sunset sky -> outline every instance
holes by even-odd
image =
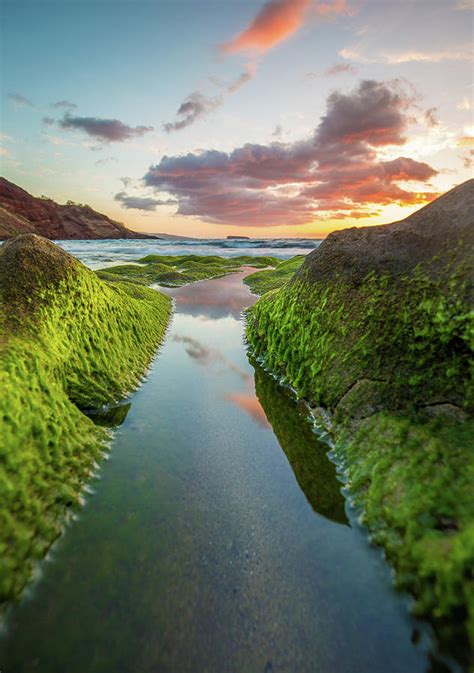
[[[436,196],[473,175],[474,142],[472,57],[473,16],[471,0],[291,0],[249,1],[71,0],[2,0],[1,174],[39,197],[43,193],[62,203],[69,199],[88,204],[137,230],[216,238],[233,234],[255,236],[320,236],[342,227],[382,223],[402,218]]]

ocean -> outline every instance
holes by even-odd
[[[287,259],[300,254],[306,255],[321,244],[321,240],[315,239],[286,239],[251,239],[245,240],[211,239],[169,240],[147,239],[79,240],[59,240],[55,242],[68,252],[80,260],[90,268],[95,269],[134,261],[149,254],[183,255],[187,254],[210,255],[219,255],[225,257],[233,257],[241,255],[270,255],[283,259]]]

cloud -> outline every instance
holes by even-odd
[[[104,165],[110,163],[114,163],[118,162],[118,158],[112,156],[110,157],[105,157],[95,161],[95,165],[97,166]]]
[[[433,107],[431,107],[424,112],[424,117],[427,125],[432,128],[439,125],[439,121],[436,115],[437,115],[437,108]]]
[[[383,161],[378,155],[383,148],[401,146],[406,142],[406,132],[413,119],[410,109],[414,102],[414,95],[397,80],[387,83],[366,80],[350,93],[333,92],[327,99],[327,110],[310,138],[294,143],[273,142],[267,145],[246,144],[228,153],[214,150],[175,156],[164,156],[158,165],[152,166],[144,177],[144,183],[159,192],[167,192],[178,200],[178,214],[197,217],[213,223],[252,226],[301,225],[322,217],[347,217],[347,213],[357,213],[357,217],[370,216],[376,205],[425,203],[437,195],[432,191],[426,191],[418,186],[412,190],[405,183],[426,182],[437,174],[428,164],[402,156],[390,161]]]
[[[28,107],[33,108],[35,107],[32,101],[21,94],[17,93],[8,94],[8,98],[14,103],[16,107]]]
[[[255,55],[260,55],[293,35],[303,24],[310,8],[314,9],[314,14],[320,17],[327,17],[333,14],[348,13],[347,0],[329,0],[325,2],[312,2],[312,0],[268,0],[262,7],[256,16],[244,30],[229,41],[218,46],[220,50],[224,54],[243,53],[251,53]],[[173,122],[167,122],[163,125],[164,129],[168,133],[185,129],[196,121],[206,116],[224,104],[225,96],[233,94],[254,77],[256,70],[256,62],[251,62],[246,68],[230,85],[225,86],[215,77],[210,78],[215,85],[220,86],[222,90],[220,94],[214,97],[210,97],[199,91],[195,91],[188,96],[179,107],[176,114],[177,119]]]
[[[374,147],[382,145],[399,145],[405,142],[404,133],[408,125],[407,108],[415,102],[413,94],[404,90],[399,80],[393,80],[389,85],[364,79],[357,89],[349,94],[334,92],[327,99],[327,113],[322,119],[317,132],[319,141],[327,148],[334,144],[352,154],[358,141]]]
[[[464,99],[457,104],[456,109],[463,111],[468,111],[472,109],[472,102],[469,98],[465,97]]]
[[[55,119],[52,118],[48,116],[46,116],[42,118],[42,123],[45,125],[51,126],[55,124]]]
[[[148,197],[127,196],[126,192],[123,191],[118,193],[114,196],[114,200],[121,203],[122,207],[129,209],[135,209],[145,211],[155,211],[158,206],[169,205],[176,205],[176,201],[172,199],[167,199],[165,200]]]
[[[143,126],[131,127],[116,119],[105,119],[94,117],[74,117],[66,113],[62,119],[58,121],[58,125],[62,128],[68,130],[76,130],[84,132],[88,135],[100,141],[109,143],[114,142],[122,142],[135,137],[140,137],[149,132],[153,131],[153,127],[149,126]]]
[[[467,44],[460,47],[455,47],[438,51],[434,50],[415,50],[387,52],[385,51],[367,56],[362,47],[344,48],[338,53],[343,58],[366,64],[377,63],[383,63],[395,65],[403,64],[413,62],[438,63],[445,61],[470,61],[473,57],[473,49],[471,44]]]
[[[226,87],[225,92],[227,94],[231,94],[237,91],[254,77],[257,69],[257,64],[254,62],[248,63],[245,69],[231,84]]]
[[[351,64],[338,63],[327,69],[324,73],[325,76],[336,76],[342,74],[357,74],[357,68]]]
[[[67,100],[61,100],[52,104],[51,107],[57,109],[63,108],[64,109],[76,109],[77,105]]]
[[[261,54],[293,36],[302,26],[311,13],[319,17],[327,17],[334,15],[351,13],[346,0],[329,0],[325,2],[306,0],[269,0],[262,7],[258,13],[243,31],[234,36],[231,40],[219,45],[221,51],[228,54],[241,53],[254,53]]]
[[[464,147],[474,147],[474,136],[463,136],[465,137],[460,137],[457,141],[457,146]]]
[[[463,167],[467,169],[473,168],[474,164],[474,160],[473,158],[474,154],[474,150],[470,150],[470,155],[460,158],[463,160]]]
[[[196,339],[192,337],[175,334],[173,338],[174,342],[179,342],[185,344],[185,350],[189,357],[195,360],[201,365],[206,367],[220,363],[240,377],[244,381],[249,382],[253,381],[253,377],[247,372],[230,361],[223,353],[221,349],[217,348],[211,348],[206,346]]]
[[[184,129],[192,124],[198,119],[206,115],[214,110],[222,104],[223,100],[222,96],[218,96],[211,98],[197,91],[188,96],[178,109],[176,114],[178,119],[174,122],[168,122],[163,125],[164,130],[168,133]]]
[[[294,34],[301,26],[305,19],[305,15],[310,5],[310,0],[268,0],[263,6],[256,16],[245,29],[229,41],[220,45],[221,51],[225,53],[254,52],[263,53]]]
[[[189,95],[179,107],[176,114],[177,118],[174,122],[168,122],[163,125],[164,130],[168,133],[181,130],[191,125],[197,120],[206,116],[224,104],[224,96],[230,95],[236,92],[249,81],[254,77],[256,70],[256,63],[249,63],[241,74],[233,81],[229,84],[222,83],[214,79],[214,84],[222,89],[222,93],[213,97],[209,97],[198,91],[196,91]]]

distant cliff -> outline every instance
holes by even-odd
[[[22,233],[35,233],[47,238],[55,240],[62,239],[116,239],[155,238],[148,234],[142,234],[129,230],[122,224],[117,222],[85,205],[70,204],[61,206],[51,199],[34,197],[23,189],[3,178],[0,178],[0,239],[7,239]]]

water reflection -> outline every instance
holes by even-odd
[[[195,338],[187,335],[175,334],[173,337],[173,341],[184,344],[184,349],[186,354],[200,365],[206,368],[210,368],[219,365],[240,377],[245,382],[251,385],[253,380],[251,375],[243,369],[231,361],[224,354],[221,348],[205,346],[202,342]]]
[[[238,320],[243,309],[255,303],[257,297],[250,295],[249,289],[240,281],[257,270],[251,267],[243,267],[240,272],[225,277],[212,280],[212,292],[209,291],[209,281],[200,282],[178,288],[158,288],[163,292],[173,297],[176,302],[177,310],[183,314],[198,317],[214,319],[224,318],[230,316]]]
[[[123,424],[131,408],[132,404],[128,402],[105,407],[94,410],[88,410],[84,412],[96,425],[107,427],[116,427]]]
[[[327,446],[318,439],[306,417],[306,411],[298,406],[294,398],[255,362],[251,361],[255,371],[255,384],[256,394],[261,405],[282,449],[285,453],[292,468],[299,485],[314,511],[335,522],[348,523],[344,506],[344,499],[341,493],[341,485],[336,476],[335,466],[327,459]]]
[[[262,427],[271,427],[266,415],[259,401],[255,396],[254,392],[233,392],[225,395],[225,399],[234,404],[246,413]]]

